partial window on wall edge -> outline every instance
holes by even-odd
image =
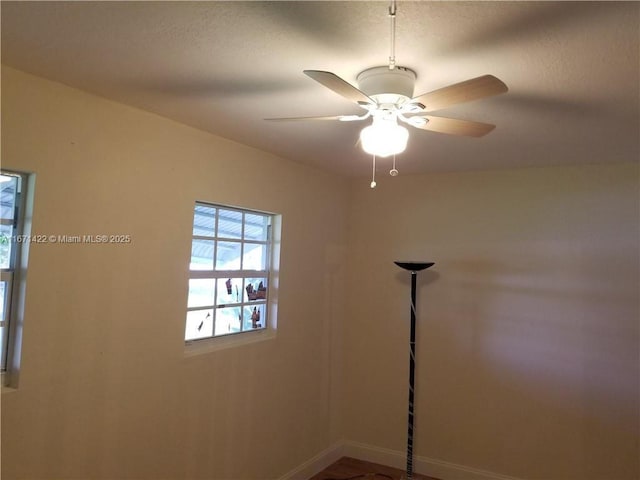
[[[26,272],[30,238],[30,223],[33,195],[34,175],[2,169],[0,179],[0,265],[1,269],[0,292],[0,338],[1,350],[0,365],[2,372],[2,386],[17,387],[21,358],[24,300],[26,289]]]

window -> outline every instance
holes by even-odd
[[[23,289],[19,278],[21,270],[26,266],[26,254],[28,237],[25,233],[24,226],[25,192],[27,185],[27,175],[2,170],[0,177],[0,265],[1,269],[0,292],[0,340],[2,352],[0,361],[2,373],[6,372],[11,363],[10,356],[19,354],[19,347],[17,343],[20,336],[17,332],[18,328],[18,317],[21,306]]]
[[[186,342],[266,329],[268,325],[268,298],[272,249],[271,229],[274,215],[223,206],[199,203],[195,204],[185,334]]]

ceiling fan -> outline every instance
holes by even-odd
[[[495,125],[433,115],[429,112],[458,104],[492,96],[507,92],[508,88],[501,80],[491,75],[484,75],[413,97],[416,74],[412,69],[395,65],[395,27],[396,7],[395,0],[391,0],[388,14],[391,21],[391,42],[389,65],[370,68],[363,71],[356,78],[358,88],[331,72],[316,70],[303,70],[304,74],[365,110],[362,115],[348,115],[275,118],[265,119],[272,121],[296,121],[323,120],[360,121],[372,118],[372,123],[360,132],[360,141],[364,151],[375,156],[386,157],[400,153],[406,148],[410,132],[398,122],[417,128],[441,133],[474,137],[484,136],[494,129]],[[395,165],[390,174],[397,175]],[[373,180],[372,187],[376,186]]]

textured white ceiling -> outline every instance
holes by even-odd
[[[285,157],[349,175],[368,175],[371,159],[355,146],[362,123],[323,122],[269,123],[263,118],[360,113],[357,107],[302,74],[302,69],[330,70],[353,84],[358,73],[369,67],[386,64],[389,53],[388,2],[17,2],[1,1],[2,63],[143,109]],[[398,64],[417,71],[416,95],[490,72],[511,88],[507,94],[438,111],[442,115],[496,124],[496,130],[481,139],[452,136],[412,129],[407,151],[396,159],[401,173],[626,161],[638,161],[640,129],[640,2],[407,2],[398,2],[396,55]]]

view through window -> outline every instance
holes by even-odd
[[[195,206],[192,239],[188,300],[185,331],[185,342],[258,330],[267,328],[267,306],[269,287],[269,274],[271,254],[271,230],[273,215],[269,214],[198,202]]]

